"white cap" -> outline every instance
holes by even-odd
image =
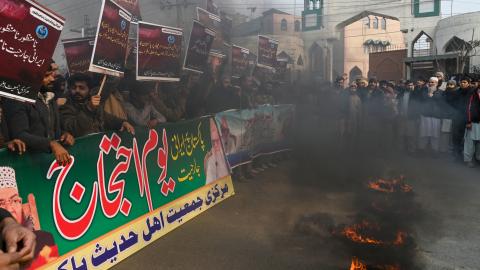
[[[0,167],[0,188],[13,188],[18,189],[17,186],[15,175],[15,171],[13,168],[9,167]]]

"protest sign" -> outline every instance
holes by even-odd
[[[91,56],[93,51],[94,38],[80,38],[78,39],[72,39],[62,40],[62,44],[63,43],[68,70],[70,74],[80,73],[87,72],[89,68]]]
[[[180,61],[182,45],[182,37],[183,33],[181,29],[169,27],[143,22],[139,22],[138,36],[137,41],[137,80],[175,81],[180,81],[181,65]]]
[[[108,269],[159,238],[234,194],[229,168],[225,158],[217,127],[212,116],[199,119],[164,125],[154,129],[137,129],[134,137],[127,133],[96,134],[77,139],[75,145],[69,149],[73,161],[65,166],[59,165],[51,154],[37,154],[13,155],[6,150],[0,150],[0,199],[13,204],[9,209],[16,220],[37,233],[37,248],[35,252],[35,259],[28,269]]]
[[[139,4],[140,0],[114,0],[114,1],[132,14],[132,22],[137,22],[142,19],[141,18],[140,6]]]
[[[265,36],[259,35],[258,38],[258,42],[257,65],[274,69],[276,65],[277,61],[276,58],[278,46],[279,42],[278,41]]]
[[[65,22],[64,18],[47,9],[36,2],[29,0],[0,0],[0,96],[27,102],[35,102],[38,90],[40,89],[44,76],[51,63],[51,59]]]
[[[103,0],[94,47],[89,70],[93,72],[120,77],[123,76],[127,54],[127,48],[131,17],[130,13],[111,0]]]
[[[212,45],[211,50],[216,53],[220,53],[226,55],[227,51],[224,45],[223,28],[223,23],[220,17],[205,10],[197,7],[197,18],[200,23],[206,27],[214,31],[215,33],[215,37]]]
[[[248,74],[249,60],[249,55],[250,53],[248,49],[240,47],[240,46],[233,45],[232,48],[232,76],[238,78]]]
[[[189,70],[195,72],[202,73],[205,71],[209,54],[213,41],[215,37],[215,32],[207,28],[197,21],[193,21],[193,24],[191,32],[190,38],[185,57],[184,65],[184,69]]]

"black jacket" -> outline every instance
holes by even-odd
[[[454,120],[455,119],[459,121],[462,121],[466,122],[467,120],[467,115],[466,113],[468,105],[470,101],[470,98],[473,92],[473,89],[469,88],[467,89],[463,89],[459,88],[452,97],[451,96],[450,103],[454,106],[456,113]]]
[[[6,100],[4,106],[10,137],[19,139],[25,142],[28,149],[35,151],[50,152],[50,141],[59,139],[61,135],[60,118],[57,105],[54,99],[52,99],[48,102],[48,106],[43,102],[41,98],[37,97],[36,103],[32,104],[11,100]]]
[[[466,112],[467,123],[480,123],[480,92],[476,89],[470,96]]]
[[[428,88],[424,87],[421,91],[422,91],[422,96],[421,115],[427,117],[432,117],[442,119],[443,117],[442,105],[443,103],[445,98],[442,91],[438,90],[434,92],[432,97],[428,97]]]
[[[104,111],[102,106],[92,111],[88,108],[86,103],[80,103],[69,99],[64,106],[60,107],[61,121],[62,129],[71,133],[75,137],[79,137],[94,133],[103,132],[109,130],[119,130],[122,126],[123,120],[105,112]]]

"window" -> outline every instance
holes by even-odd
[[[365,19],[364,17],[363,23],[364,21],[364,25],[368,28],[372,27],[371,26],[371,22],[370,17],[366,17]]]
[[[426,33],[422,31],[413,42],[413,57],[426,56],[428,56],[432,55],[432,45],[433,41]]]
[[[456,52],[467,51],[472,49],[472,45],[466,42],[462,39],[461,39],[456,36],[453,37],[453,38],[449,40],[445,46],[445,52],[447,53],[452,52]]]
[[[373,27],[374,29],[378,29],[379,23],[379,21],[378,17],[375,17],[373,23]]]
[[[281,22],[281,31],[287,31],[287,21],[286,19],[282,19]]]
[[[297,21],[296,19],[294,27],[295,28],[295,32],[300,32],[301,30],[301,23],[298,19]]]
[[[387,25],[387,21],[386,18],[382,18],[381,24],[381,28],[382,30],[386,30]]]

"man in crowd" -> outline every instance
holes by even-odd
[[[454,156],[459,160],[463,161],[464,141],[465,130],[467,119],[467,109],[472,93],[472,89],[470,85],[470,78],[465,77],[460,80],[460,85],[459,89],[455,91],[455,94],[448,98],[447,101],[454,109],[452,133],[453,148]]]
[[[207,99],[207,105],[206,107],[207,113],[216,113],[224,111],[231,109],[238,109],[242,105],[239,99],[237,94],[231,84],[231,79],[229,75],[225,74],[222,79],[208,96]],[[240,88],[237,92],[241,92]]]
[[[441,123],[442,113],[440,103],[443,96],[442,92],[438,88],[438,79],[435,77],[431,77],[426,88],[423,89],[422,94],[422,109],[420,118],[419,135],[419,141],[418,145],[419,149],[423,151],[427,150],[427,147],[430,143],[431,153],[434,157],[438,155],[440,144]]]
[[[101,105],[101,97],[98,95],[92,95],[92,85],[91,78],[87,75],[82,73],[78,73],[71,76],[68,80],[68,86],[70,91],[70,95],[66,104],[60,108],[62,128],[77,137],[79,137],[94,133],[102,132],[108,130],[125,130],[134,135],[134,129],[128,122],[106,113]]]
[[[151,129],[155,128],[158,125],[166,122],[166,118],[160,113],[156,110],[152,103],[150,96],[150,87],[145,83],[137,83],[136,89],[131,89],[129,95],[130,96],[129,101],[125,103],[125,109],[127,113],[129,119],[134,125],[138,126],[147,127]]]
[[[447,86],[447,82],[446,82],[444,73],[439,71],[440,72],[436,72],[435,76],[438,80],[438,90],[445,91]]]
[[[473,88],[470,96],[468,102],[466,114],[467,118],[465,134],[464,139],[464,160],[470,168],[475,166],[475,162],[474,157],[476,160],[480,160],[480,149],[479,145],[480,139],[480,92],[478,88]]]
[[[24,103],[12,100],[7,100],[4,105],[5,113],[9,131],[11,138],[16,138],[24,142],[27,148],[34,151],[47,152],[52,152],[58,163],[64,165],[70,163],[70,156],[64,146],[70,146],[74,144],[74,138],[70,133],[61,131],[59,112],[52,89],[58,67],[54,62],[52,62],[43,79],[41,88],[34,104]]]
[[[410,81],[407,81],[405,91],[399,94],[398,98],[399,104],[399,127],[400,145],[403,146],[402,148],[407,150],[408,153],[413,154],[416,150],[417,140],[418,124],[418,118],[419,102],[418,93],[415,89],[414,83]]]

